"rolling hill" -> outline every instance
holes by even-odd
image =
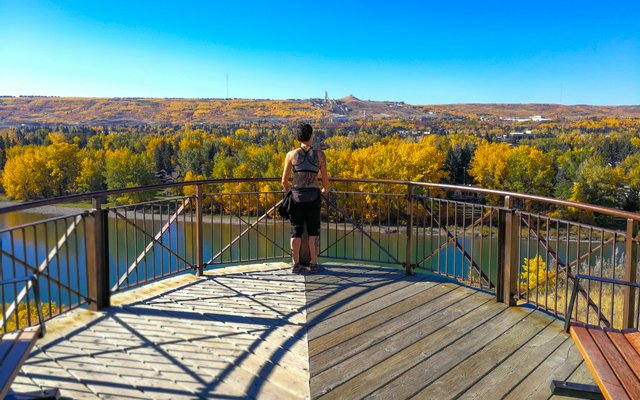
[[[392,119],[411,120],[444,116],[486,117],[499,118],[539,115],[554,119],[583,119],[593,117],[623,117],[640,118],[640,106],[610,106],[535,104],[457,104],[435,105],[411,105],[400,102],[363,100],[351,95],[340,99],[276,100],[255,99],[165,99],[143,98],[72,98],[50,97],[0,97],[0,126],[27,125],[31,126],[60,124],[67,125],[130,125],[163,124],[210,124],[240,122],[281,122],[304,119],[346,122],[365,119]]]

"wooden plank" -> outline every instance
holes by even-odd
[[[396,303],[388,306],[374,313],[339,328],[319,337],[316,337],[309,341],[309,354],[312,356],[317,354],[352,338],[363,332],[375,329],[387,321],[391,320],[398,316],[425,304],[441,296],[454,289],[455,285],[439,285],[430,287]]]
[[[628,365],[634,373],[637,379],[640,379],[640,355],[630,343],[622,332],[614,331],[607,330],[606,332],[609,337],[617,349]]]
[[[430,383],[421,382],[415,387],[427,386],[412,397],[416,399],[434,399],[455,398],[463,393],[471,386],[503,362],[513,353],[519,349],[537,335],[541,334],[554,319],[551,316],[537,312],[529,315],[502,333],[495,335],[485,331],[485,334],[494,338],[478,352],[464,354],[462,358],[456,358],[458,363],[449,369],[441,369],[435,374],[429,376]],[[389,389],[393,389],[394,383],[388,385]],[[460,346],[467,346],[463,341]]]
[[[350,278],[353,278],[355,273],[358,277],[370,274],[389,274],[389,270],[384,270],[373,267],[366,267],[357,269],[353,266],[335,265],[330,266],[325,264],[324,263],[322,273],[311,275],[305,275],[305,284],[312,288],[320,288],[325,285],[332,284],[343,281],[351,283]]]
[[[331,307],[331,314],[336,315],[342,312],[347,311],[357,306],[365,303],[371,300],[370,296],[364,297],[360,295],[374,292],[374,296],[380,297],[406,286],[408,281],[414,283],[423,281],[423,279],[412,277],[405,277],[394,274],[369,282],[362,282],[355,284],[352,282],[346,282],[331,289],[320,292],[310,292],[307,284],[307,318],[310,322],[316,320],[318,316],[327,314],[327,308]]]
[[[611,368],[590,334],[586,327],[577,325],[573,325],[570,329],[571,334],[587,365],[604,395],[606,399],[618,400],[629,399],[628,395],[616,377],[614,372]]]
[[[633,346],[636,351],[636,352],[640,353],[640,332],[637,331],[627,332],[624,333],[625,337],[629,343]]]
[[[341,287],[337,287],[329,291],[323,292],[319,296],[311,295],[307,292],[307,301],[308,305],[307,317],[308,321],[319,321],[323,316],[330,315],[337,315],[347,311],[375,299],[386,295],[407,286],[407,282],[403,280],[390,280],[385,282],[378,282],[377,284],[354,286],[350,283],[348,288]]]
[[[31,327],[24,330],[20,331],[13,341],[13,344],[8,352],[5,356],[0,369],[0,398],[4,398],[9,389],[11,383],[20,370],[21,366],[27,358],[38,337],[40,327],[36,328]]]
[[[591,336],[617,377],[623,387],[632,399],[640,399],[640,383],[632,370],[611,340],[609,336],[605,333],[603,329],[591,327],[587,328]]]
[[[458,335],[459,328],[453,323],[440,329],[430,337],[431,341],[405,368],[402,362],[398,372],[392,373],[390,379],[383,379],[370,373],[368,378],[372,378],[368,387],[364,389],[370,397],[382,399],[389,398],[408,398],[424,386],[422,382],[433,380],[485,346],[498,335],[511,327],[532,311],[527,309],[524,313],[519,309],[515,312],[500,303],[493,303],[494,306],[503,306],[501,312],[492,318],[486,318],[475,324],[469,325],[465,323],[462,334]]]
[[[519,348],[503,362],[497,366],[466,391],[460,398],[465,399],[494,399],[503,398],[511,389],[528,376],[551,354],[561,345],[568,340],[562,325],[559,321],[555,321]]]
[[[171,300],[152,307],[158,309],[159,313],[153,316],[144,315],[143,306],[127,307],[126,311],[136,318],[126,320],[134,327],[136,332],[155,343],[160,344],[165,355],[157,351],[147,356],[151,358],[150,364],[154,365],[154,360],[163,361],[179,360],[179,365],[198,371],[203,380],[219,381],[209,389],[206,396],[216,397],[231,394],[242,397],[253,397],[250,392],[258,386],[261,395],[271,398],[287,398],[292,396],[291,388],[297,389],[300,384],[294,373],[287,376],[293,381],[288,388],[278,384],[272,379],[280,379],[281,371],[273,370],[268,379],[259,379],[256,372],[268,364],[268,360],[257,354],[257,347],[250,352],[248,348],[260,343],[256,340],[234,340],[235,336],[221,342],[222,348],[209,347],[207,341],[193,340],[182,332],[183,324],[179,315],[174,314]],[[202,330],[201,335],[206,335],[206,324],[198,328],[190,322],[187,330]],[[238,352],[226,355],[224,347],[237,348]],[[174,293],[162,297],[165,300],[170,300]],[[214,325],[216,321],[208,320],[209,325]],[[203,322],[210,318],[202,315]],[[144,323],[145,319],[153,324],[148,325]],[[257,386],[250,387],[250,382]],[[223,370],[227,372],[221,377]],[[162,344],[169,341],[174,343]]]
[[[444,362],[451,361],[450,351],[463,348],[452,345],[457,342],[464,343],[464,349],[473,349],[484,345],[490,336],[487,332],[495,332],[512,325],[522,318],[523,313],[510,313],[502,303],[487,303],[479,308],[447,323],[443,326],[434,324],[433,330],[428,329],[419,341],[412,343],[405,343],[402,335],[397,335],[388,341],[383,342],[337,366],[326,371],[324,375],[334,375],[336,383],[326,378],[324,385],[317,385],[312,376],[311,384],[312,398],[327,393],[321,398],[343,398],[364,397],[392,380],[403,381],[405,389],[412,387],[428,375],[419,374],[406,380],[402,379],[413,374],[416,366],[425,360],[437,369]],[[397,391],[379,398],[398,398],[407,397]],[[448,354],[433,363],[429,362],[433,355],[444,353],[445,347]],[[483,334],[467,335],[471,332],[478,332],[479,327],[484,328]],[[319,375],[316,379],[323,378]]]
[[[4,334],[0,339],[0,364],[2,363],[12,347],[20,334],[20,331],[16,331]]]
[[[513,388],[510,393],[505,396],[503,400],[547,400],[551,394],[550,385],[552,380],[568,380],[569,377],[583,361],[582,357],[570,337],[565,337],[564,342],[556,349],[526,377]],[[590,380],[586,383],[593,381],[587,369],[586,374]]]
[[[370,266],[338,265],[323,264],[324,269],[319,274],[311,275],[305,275],[305,283],[312,288],[316,288],[323,284],[335,283],[339,281],[344,281],[352,284],[358,282],[362,282],[363,278],[372,279],[375,277],[402,277],[402,271],[395,269]]]
[[[396,335],[402,335],[405,342],[409,343],[415,335],[416,341],[422,338],[426,333],[425,325],[438,326],[435,316],[436,312],[444,324],[463,315],[489,301],[488,296],[479,293],[473,294],[461,287],[445,294],[427,305],[398,316],[371,330],[362,332],[358,335],[340,344],[311,357],[309,361],[311,372],[315,375],[349,358],[353,357],[371,347]],[[459,304],[459,307],[451,309],[453,304]],[[453,311],[461,310],[457,313]]]
[[[397,290],[382,297],[378,297],[375,290],[369,292],[362,297],[370,300],[358,306],[338,315],[332,315],[330,310],[326,310],[311,320],[308,319],[307,325],[310,329],[308,334],[310,339],[321,336],[359,319],[376,312],[394,303],[409,297],[420,291],[424,290],[436,284],[432,283],[427,283],[417,286],[414,282],[408,281],[403,283]]]
[[[568,377],[567,381],[576,383],[589,385],[597,387],[596,383],[584,360],[583,359],[581,363],[572,374]],[[551,395],[548,400],[575,400],[575,397],[571,397],[559,395]],[[582,356],[579,351],[575,349],[577,354],[582,358]],[[575,343],[572,339],[571,342]]]

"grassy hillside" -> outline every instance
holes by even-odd
[[[598,106],[580,105],[570,106],[547,104],[461,104],[416,106],[403,103],[361,100],[352,95],[341,99],[326,101],[322,99],[296,100],[200,99],[98,98],[18,97],[0,97],[0,126],[49,124],[90,125],[189,124],[216,123],[251,121],[276,121],[306,119],[316,120],[320,119],[341,118],[350,120],[371,119],[394,119],[411,120],[440,115],[508,117],[525,117],[533,115],[542,115],[548,118],[582,119],[592,117],[640,117],[640,106]]]

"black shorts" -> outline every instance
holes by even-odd
[[[291,233],[291,238],[301,238],[304,230],[304,225],[306,222],[307,229],[309,236],[319,236],[320,226],[320,221],[321,199],[319,195],[318,198],[311,202],[301,203],[291,202],[290,211]]]

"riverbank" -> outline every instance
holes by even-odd
[[[20,213],[41,214],[51,216],[62,216],[79,214],[92,208],[90,203],[75,203],[77,204],[61,205],[50,205],[21,210]],[[21,202],[5,200],[0,201],[0,213],[3,208],[19,204],[23,204]]]

